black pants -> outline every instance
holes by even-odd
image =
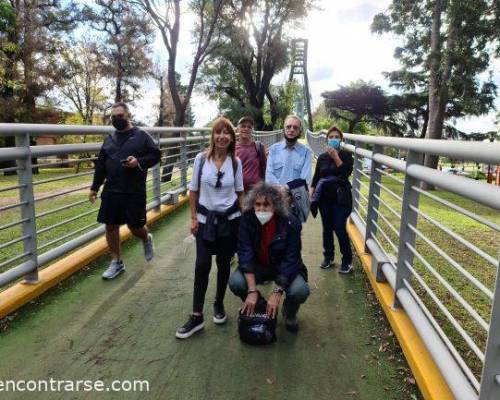
[[[193,312],[202,314],[206,291],[208,286],[209,274],[211,269],[212,259],[212,255],[216,255],[217,273],[217,282],[215,302],[222,304],[224,299],[226,289],[230,273],[230,266],[231,260],[235,253],[237,248],[237,243],[239,223],[240,217],[230,221],[231,231],[231,235],[223,238],[217,238],[215,242],[209,242],[201,238],[203,235],[204,224],[199,224],[199,228],[196,237],[196,256],[194,286],[193,303]]]
[[[352,260],[352,252],[349,237],[346,228],[347,220],[351,212],[351,207],[349,207],[324,201],[319,203],[319,207],[323,228],[323,239],[324,259],[333,260],[335,255],[334,248],[334,240],[333,233],[336,233],[342,256],[342,265],[345,266],[351,264]]]

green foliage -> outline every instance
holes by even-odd
[[[366,133],[368,124],[380,129],[387,134],[399,136],[403,134],[401,125],[394,118],[398,111],[396,107],[397,103],[394,99],[388,97],[382,89],[370,82],[365,82],[361,80],[339,88],[339,89],[322,93],[325,108],[329,116],[335,120],[344,121],[344,131],[354,133]]]
[[[288,65],[288,51],[292,39],[286,34],[291,31],[303,20],[315,1],[281,0],[272,2],[262,0],[250,1],[238,0],[223,8],[219,29],[219,33],[222,39],[219,46],[212,52],[202,70],[202,83],[204,91],[213,99],[219,102],[220,110],[225,111],[230,103],[239,112],[252,114],[256,122],[256,129],[271,129],[277,126],[284,110],[288,108],[289,97],[282,101],[276,96],[280,94],[280,88],[272,88],[271,79]],[[281,94],[285,93],[287,89],[283,87]]]
[[[106,110],[107,97],[104,88],[104,75],[103,60],[99,46],[95,43],[82,41],[65,50],[62,55],[62,64],[64,72],[59,86],[59,90],[66,99],[69,100],[76,109],[81,119],[81,123],[87,125],[95,123],[94,118],[95,112]]]
[[[60,77],[61,71],[58,63],[61,50],[64,46],[64,40],[66,36],[75,26],[78,18],[76,5],[74,1],[44,0],[33,2],[12,2],[8,3],[2,0],[0,4],[0,63],[0,120],[8,122],[32,122],[36,113],[35,108],[36,100],[46,95],[55,85]]]
[[[444,0],[439,3],[432,1],[394,0],[389,7],[388,11],[375,16],[372,23],[372,31],[380,34],[392,33],[403,39],[403,45],[395,49],[395,56],[402,65],[402,69],[385,74],[393,86],[404,91],[403,100],[414,104],[414,111],[407,116],[410,121],[410,128],[414,133],[419,126],[425,132],[430,112],[435,112],[441,118],[459,117],[466,115],[481,115],[492,109],[497,87],[490,76],[485,77],[484,72],[488,70],[492,54],[492,49],[499,46],[500,25],[494,22],[498,17],[499,9],[494,7],[495,0]],[[435,86],[429,97],[429,90],[431,83]],[[432,30],[433,22],[440,30]],[[435,38],[433,51],[431,38]],[[423,99],[429,98],[429,105]],[[439,106],[444,112],[440,114]],[[439,125],[431,129],[439,129]]]
[[[9,30],[15,23],[15,14],[14,10],[7,0],[0,0],[0,32],[4,32]]]
[[[114,102],[120,101],[131,102],[138,97],[141,84],[141,80],[150,76],[152,64],[149,56],[152,49],[151,45],[154,39],[154,33],[149,16],[137,5],[132,2],[109,0],[96,0],[92,6],[86,5],[83,14],[95,31],[101,32],[103,41],[100,50],[102,58],[102,70],[108,77],[114,81]]]

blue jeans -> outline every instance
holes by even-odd
[[[286,290],[286,297],[283,304],[283,307],[286,318],[295,318],[301,304],[305,302],[311,292],[307,283],[301,275],[297,275],[297,276],[288,287]],[[247,284],[243,273],[238,269],[232,273],[229,280],[229,287],[232,292],[243,300],[244,302],[247,296]],[[257,280],[257,284],[262,283]]]
[[[347,220],[351,212],[351,208],[341,205],[324,201],[319,203],[319,209],[322,221],[323,229],[323,254],[325,259],[329,260],[333,260],[335,255],[334,246],[334,242],[333,231],[336,234],[339,244],[342,257],[342,265],[346,266],[352,263],[352,252],[349,237],[346,228]]]

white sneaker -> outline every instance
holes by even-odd
[[[109,280],[113,279],[121,273],[125,271],[125,269],[124,265],[122,261],[113,260],[110,265],[102,275],[102,279]]]
[[[152,234],[148,234],[148,240],[145,242],[143,242],[144,252],[144,256],[146,261],[150,261],[154,256],[155,248]]]

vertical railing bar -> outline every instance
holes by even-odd
[[[479,400],[487,400],[500,398],[500,287],[500,261],[497,270],[496,284],[492,306],[490,325],[486,347],[485,356],[481,378],[481,386],[479,396]]]
[[[184,189],[183,194],[185,195],[187,191],[187,170],[188,166],[187,157],[187,136],[186,132],[181,132],[181,136],[183,140],[181,143],[181,184]]]
[[[22,159],[15,160],[19,168],[18,173],[18,182],[21,187],[19,190],[20,201],[24,203],[21,207],[21,218],[26,221],[22,223],[22,234],[27,237],[23,241],[24,252],[30,254],[30,260],[33,264],[33,271],[24,276],[26,283],[34,284],[39,282],[38,273],[37,240],[36,221],[35,204],[33,188],[33,178],[31,161],[30,142],[30,135],[27,133],[23,135],[15,135],[15,141],[16,147],[25,147],[27,150],[27,155]]]
[[[160,186],[161,182],[161,162],[158,162],[152,169],[153,194],[153,200],[155,203],[154,211],[159,212],[161,207],[161,190]],[[160,142],[160,133],[153,133],[153,137],[159,146]]]
[[[354,162],[353,175],[352,184],[353,204],[354,210],[359,211],[358,203],[359,199],[360,184],[360,177],[359,170],[362,168],[361,157],[356,151],[354,151]],[[358,142],[354,141],[355,150],[356,150],[358,146]]]
[[[367,211],[368,209],[367,220],[366,232],[365,239],[365,252],[370,252],[366,244],[366,241],[376,235],[377,229],[378,214],[374,211],[378,210],[379,204],[378,198],[377,198],[380,194],[380,187],[376,183],[381,183],[381,174],[377,170],[377,162],[373,158],[376,154],[383,154],[384,147],[378,145],[374,145],[372,150],[372,161],[371,165]]]
[[[394,293],[394,308],[400,307],[400,303],[397,294],[398,289],[405,287],[404,280],[410,282],[412,275],[405,262],[413,266],[413,254],[410,250],[407,245],[408,244],[415,248],[416,238],[415,232],[410,229],[408,225],[417,226],[417,222],[418,214],[410,208],[410,205],[418,209],[419,203],[419,193],[411,188],[419,184],[418,180],[406,173],[405,178],[402,207],[401,212],[401,221],[406,221],[400,224],[399,245],[397,259],[397,269]],[[409,151],[406,164],[406,169],[413,164],[423,164],[423,154],[412,151]]]

